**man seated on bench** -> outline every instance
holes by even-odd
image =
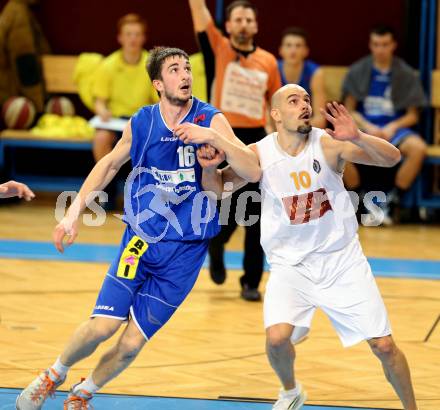
[[[383,168],[378,172],[373,167],[361,166],[347,163],[344,175],[344,181],[348,189],[354,190],[359,189],[362,179],[362,188],[366,191],[386,191],[392,188],[386,203],[378,203],[384,210],[384,224],[392,224],[389,205],[398,205],[402,194],[409,189],[421,169],[426,152],[427,147],[423,139],[412,128],[419,122],[419,110],[427,104],[420,80],[414,70],[401,59],[393,55],[397,45],[393,29],[386,26],[377,26],[370,31],[369,46],[371,54],[354,63],[349,69],[343,85],[344,104],[353,114],[359,127],[368,133],[385,139],[397,147],[404,157],[403,161],[392,174],[387,174]]]

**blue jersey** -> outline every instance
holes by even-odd
[[[373,67],[371,75],[370,86],[368,95],[363,102],[359,102],[358,107],[358,111],[370,122],[378,126],[382,127],[404,114],[403,111],[399,112],[396,112],[391,98],[391,72],[382,72]]]
[[[196,158],[197,145],[182,143],[167,126],[160,111],[160,104],[142,107],[132,118],[131,123],[132,135],[131,158],[133,170],[128,177],[124,192],[125,220],[137,235],[150,243],[162,240],[175,241],[190,241],[208,239],[216,235],[220,229],[215,201],[208,198],[201,185],[202,169]],[[210,105],[192,97],[192,106],[182,121],[195,123],[201,126],[209,127],[213,116],[220,112]]]
[[[320,66],[314,62],[310,60],[304,60],[303,68],[298,84],[302,87],[311,95],[311,81],[312,77],[315,72]],[[280,73],[282,86],[287,84],[283,68],[283,60],[278,60],[278,68]]]

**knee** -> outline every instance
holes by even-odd
[[[93,141],[95,146],[99,145],[100,146],[105,145],[109,145],[113,143],[115,138],[114,133],[106,130],[97,130],[94,136],[94,140]]]
[[[346,163],[345,166],[343,177],[343,181],[345,185],[348,190],[354,190],[360,187],[361,181],[359,172],[354,164],[350,163]]]
[[[406,157],[410,157],[415,158],[422,159],[426,156],[427,152],[427,144],[422,138],[418,137],[417,138],[413,138],[411,139],[411,143],[404,147],[406,149],[402,149],[402,154]]]
[[[117,320],[102,320],[102,318],[91,318],[86,324],[85,329],[86,335],[89,339],[94,340],[98,342],[102,342],[108,339],[120,328],[121,322]]]
[[[381,359],[386,359],[394,356],[397,350],[397,347],[393,340],[391,336],[387,336],[385,337],[377,338],[369,340],[370,347],[375,355]]]
[[[134,359],[142,349],[145,343],[145,340],[140,338],[134,337],[130,338],[126,337],[121,339],[118,343],[117,348],[122,361],[130,361]]]
[[[291,333],[287,332],[284,332],[280,329],[274,326],[267,330],[266,337],[266,341],[268,350],[275,351],[280,350],[291,344],[290,339]]]

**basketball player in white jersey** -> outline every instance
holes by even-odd
[[[306,399],[306,394],[294,376],[295,342],[308,332],[316,308],[320,307],[330,319],[344,346],[350,346],[366,339],[374,353],[381,361],[386,377],[400,398],[405,410],[417,410],[408,364],[405,357],[394,343],[385,307],[366,258],[363,253],[357,235],[358,225],[350,199],[342,181],[345,161],[385,167],[391,167],[400,160],[399,150],[385,140],[360,132],[345,107],[336,103],[327,105],[328,112],[321,112],[334,127],[334,131],[311,128],[312,109],[310,97],[302,87],[290,84],[279,89],[273,96],[271,114],[278,130],[252,146],[262,170],[261,187],[262,199],[261,242],[270,264],[270,275],[264,301],[264,317],[267,339],[267,356],[283,387],[273,410],[296,410],[301,408]],[[199,155],[199,160],[205,168],[204,188],[222,196],[225,182],[234,182],[234,191],[245,184],[230,168],[218,171],[216,167],[222,158],[221,152],[213,161]],[[208,143],[215,147],[219,145],[216,139],[223,138],[206,129],[201,130],[185,123],[177,133],[184,142]]]

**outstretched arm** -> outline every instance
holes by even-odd
[[[193,23],[195,32],[205,32],[209,23],[212,19],[212,17],[206,4],[206,0],[189,0],[189,2]]]
[[[247,181],[239,176],[237,174],[230,166],[228,166],[222,169],[216,169],[222,163],[225,158],[223,153],[208,147],[209,148],[203,147],[197,151],[197,157],[199,162],[203,168],[202,183],[203,187],[206,192],[213,192],[215,199],[221,199],[225,197],[225,192],[229,195],[246,185]],[[254,143],[248,147],[256,153],[256,148]],[[212,150],[214,150],[215,154],[212,154]]]
[[[227,161],[233,170],[242,178],[249,182],[258,182],[261,176],[261,171],[257,155],[235,136],[231,127],[223,114],[216,114],[211,121],[211,128],[203,127],[190,123],[184,123],[175,128],[175,133],[185,144],[208,144],[220,151],[225,153]]]
[[[9,181],[0,185],[0,198],[9,198],[16,197],[23,198],[27,201],[32,200],[36,195],[31,191],[27,185],[14,181]]]
[[[112,151],[101,159],[94,167],[83,184],[77,196],[69,208],[65,216],[55,228],[53,234],[53,238],[55,246],[59,252],[64,252],[63,240],[66,235],[70,236],[67,242],[70,246],[74,241],[78,232],[78,218],[92,199],[90,195],[92,192],[101,191],[107,186],[117,173],[122,165],[129,160],[132,136],[131,131],[131,122],[130,120],[124,130],[123,135]]]
[[[327,104],[327,111],[321,110],[326,119],[334,126],[334,130],[326,129],[326,131],[332,138],[338,142],[336,152],[338,156],[338,163],[347,161],[369,165],[373,165],[385,167],[391,167],[398,163],[401,157],[400,152],[397,148],[383,139],[364,133],[358,129],[354,120],[345,107],[341,104],[335,102]]]

